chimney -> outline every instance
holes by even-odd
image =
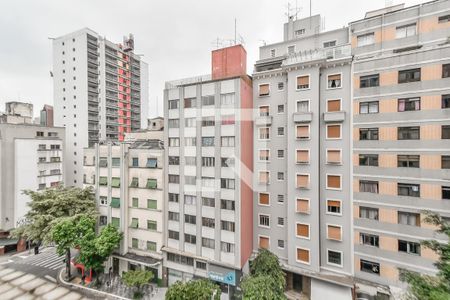
[[[230,47],[219,49],[212,51],[212,79],[214,80],[246,75],[246,61],[247,55],[246,51],[242,45],[236,45]]]

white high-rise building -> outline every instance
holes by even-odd
[[[66,161],[66,185],[81,186],[83,174],[83,148],[92,146],[97,142],[105,140],[116,141],[124,141],[124,134],[147,127],[148,95],[148,65],[141,60],[139,56],[133,53],[134,45],[133,35],[126,37],[123,44],[116,44],[107,40],[88,28],[80,30],[54,39],[53,44],[54,109],[54,120],[55,126],[61,126],[66,128],[66,147],[65,151]]]

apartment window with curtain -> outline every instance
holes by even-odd
[[[359,183],[359,192],[377,193],[379,192],[378,185],[378,181],[374,181],[360,180]]]
[[[215,117],[213,116],[209,116],[207,117],[203,117],[201,122],[201,126],[204,127],[208,127],[215,126]]]
[[[179,105],[179,100],[169,100],[168,103],[168,108],[169,110],[174,109],[178,109]]]
[[[397,165],[398,167],[415,168],[419,168],[420,166],[420,155],[397,155],[397,161],[398,161]]]
[[[327,200],[327,212],[330,214],[335,214],[340,215],[341,213],[341,205],[342,205],[341,201],[337,200]]]
[[[264,150],[259,150],[259,160],[262,161],[269,161],[270,155],[270,151],[266,149],[262,149]]]
[[[335,74],[331,75],[328,75],[327,82],[328,80],[328,88],[331,89],[338,88],[342,87],[342,83],[341,74]]]
[[[206,197],[202,197],[202,205],[205,206],[211,207],[215,207],[215,199],[213,198]]]
[[[360,206],[359,209],[359,218],[366,219],[374,220],[378,220],[379,218],[379,210],[378,208],[364,207]]]
[[[168,127],[171,128],[179,128],[179,119],[169,119],[168,122]]]
[[[214,137],[202,137],[202,147],[213,147],[214,145]]]
[[[224,147],[234,147],[235,145],[235,137],[233,136],[223,136],[225,137],[221,137],[221,146]]]
[[[357,36],[357,46],[360,47],[361,47],[374,44],[375,40],[375,36],[373,32],[369,33]]]
[[[270,139],[270,128],[266,127],[262,127],[264,128],[259,128],[259,139],[262,140],[266,140]]]
[[[418,126],[414,126],[412,127],[398,127],[398,140],[419,140],[420,138],[420,127]]]
[[[259,174],[259,184],[265,184],[265,185],[269,184],[269,172],[267,171],[260,171]]]
[[[309,75],[304,75],[306,76],[298,76],[297,79],[297,90],[308,89],[309,89],[310,85],[310,79]]]
[[[220,96],[221,104],[223,106],[227,106],[234,105],[235,101],[235,94],[233,93],[229,93],[225,94],[221,94]]]
[[[304,113],[306,113],[310,111],[309,105],[309,101],[307,100],[299,100],[301,101],[297,101],[297,105],[296,106],[297,112]]]
[[[362,140],[378,140],[379,138],[379,129],[377,128],[360,128],[359,131],[359,139]]]
[[[202,106],[210,106],[215,104],[215,100],[214,95],[210,95],[208,96],[202,96]]]
[[[198,140],[194,137],[188,137],[190,138],[185,138],[185,146],[188,147],[192,147],[196,146],[196,141]],[[170,138],[169,140],[169,147],[170,145]]]
[[[413,24],[409,24],[401,26],[396,27],[396,37],[397,39],[402,38],[413,36],[417,35],[416,34],[417,28],[417,24],[415,23],[411,23]]]
[[[370,114],[379,113],[379,101],[372,101],[368,102],[360,102],[359,105],[359,113],[362,114]]]
[[[360,88],[377,87],[379,86],[379,74],[371,74],[373,75],[360,76]]]
[[[398,214],[398,224],[413,226],[420,226],[420,214],[416,213],[404,212],[399,211]]]
[[[232,200],[227,200],[221,199],[221,209],[234,211],[235,209],[235,202]]]
[[[260,106],[259,109],[259,114],[261,117],[268,116],[269,116],[269,106]]]
[[[184,108],[192,108],[196,107],[196,98],[185,98],[184,101]]]
[[[398,82],[399,84],[403,83],[416,82],[421,80],[421,71],[420,67],[415,69],[403,70],[398,72]]]
[[[420,185],[418,184],[413,184],[399,183],[397,184],[398,194],[400,196],[419,197],[420,197]]]
[[[359,165],[362,166],[378,166],[378,154],[360,154],[359,157]]]
[[[421,104],[420,106],[421,100],[419,97],[415,97],[417,98],[412,98],[398,99],[398,110],[399,112],[412,111],[416,111],[420,110]]]
[[[234,253],[235,251],[235,245],[231,243],[225,242],[221,242],[221,251],[227,253]]]

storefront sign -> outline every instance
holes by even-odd
[[[209,265],[208,277],[212,280],[215,281],[234,286],[236,285],[236,272],[233,270],[217,266],[211,265]]]

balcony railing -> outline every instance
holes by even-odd
[[[333,60],[351,57],[351,45],[346,45],[340,46],[330,48],[310,50],[297,52],[290,55],[285,60],[282,65],[285,66],[293,64],[302,63],[310,61],[323,60]]]
[[[190,84],[199,83],[212,80],[212,78],[210,74],[206,75],[205,75],[187,78],[173,81],[167,82],[165,84],[166,89],[175,88],[179,86],[184,85]]]

